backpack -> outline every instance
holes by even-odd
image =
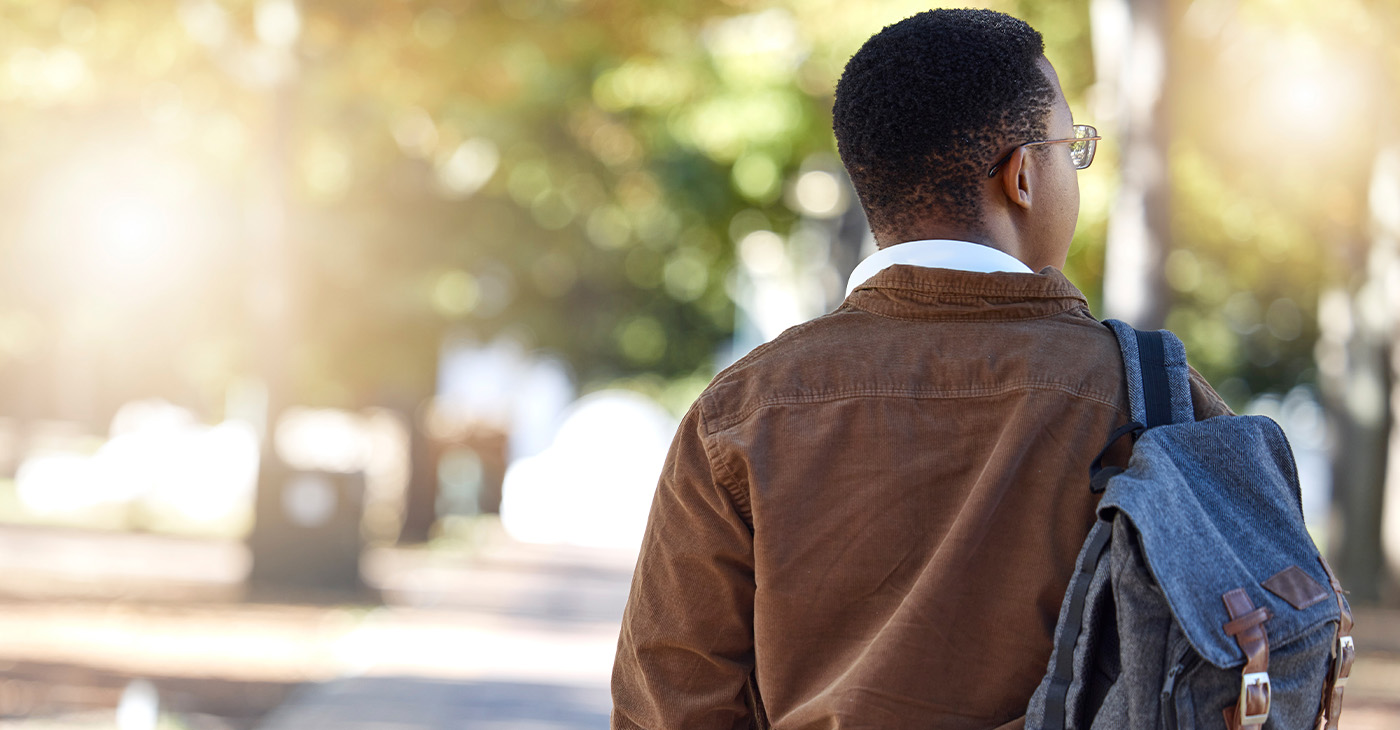
[[[1104,467],[1102,452],[1091,467],[1091,488],[1104,494],[1061,607],[1048,670],[1026,709],[1028,730],[1200,728],[1335,729],[1355,650],[1351,636],[1352,618],[1340,585],[1305,529],[1295,463],[1285,436],[1274,420],[1258,416],[1222,416],[1195,422],[1184,345],[1168,331],[1141,332],[1119,321],[1107,320],[1119,342],[1127,378],[1132,422],[1115,433],[1104,450],[1129,433],[1135,440],[1127,468]]]

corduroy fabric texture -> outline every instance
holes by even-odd
[[[771,725],[781,728],[937,728],[960,730],[1017,727],[1050,653],[1056,614],[1084,535],[1094,523],[1098,497],[1088,490],[1088,468],[1103,438],[1129,419],[1120,355],[1112,334],[1091,316],[1082,295],[1058,272],[985,274],[898,265],[884,270],[856,289],[837,311],[792,329],[717,376],[683,420],[660,478],[621,630],[612,684],[614,728],[728,728]],[[1202,417],[1229,411],[1202,382],[1197,386]]]

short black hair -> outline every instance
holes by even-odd
[[[942,219],[976,228],[983,224],[979,190],[998,155],[1013,145],[1044,138],[1056,92],[1037,62],[1045,54],[1042,35],[1020,19],[989,10],[949,9],[924,12],[888,26],[865,42],[847,64],[834,92],[833,127],[840,155],[875,233],[896,232],[933,212]]]

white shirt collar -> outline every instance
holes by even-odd
[[[847,296],[859,286],[886,268],[895,265],[909,265],[984,273],[1004,272],[1013,273],[1034,273],[1028,266],[1005,252],[983,245],[959,240],[921,240],[897,244],[877,251],[866,258],[857,265],[850,277],[846,291]]]

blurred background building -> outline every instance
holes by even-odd
[[[676,422],[711,377],[751,348],[839,304],[848,272],[873,246],[829,132],[832,89],[846,60],[866,37],[928,4],[821,0],[607,3],[594,0],[384,0],[0,0],[0,565],[0,726],[38,717],[86,728],[308,726],[286,697],[419,697],[510,725],[509,698],[549,697],[560,710],[533,726],[605,725],[607,662],[656,476]],[[1103,132],[1097,164],[1081,174],[1082,210],[1066,270],[1100,314],[1173,329],[1234,410],[1276,417],[1295,446],[1312,531],[1377,629],[1358,702],[1389,728],[1400,709],[1400,583],[1400,43],[1400,4],[1387,0],[971,0],[1018,16],[1041,30],[1076,117]],[[382,720],[423,728],[449,725],[384,699]],[[390,674],[398,684],[354,684]],[[296,695],[310,681],[333,689]]]

